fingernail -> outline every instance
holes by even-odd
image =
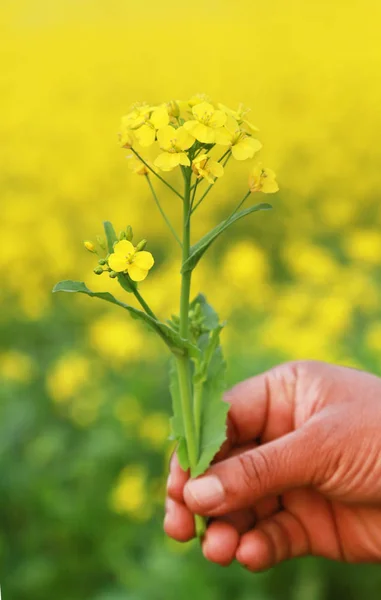
[[[187,485],[187,491],[200,506],[204,509],[210,509],[222,503],[225,498],[225,492],[221,482],[216,476],[211,475],[203,477],[202,478],[190,481]]]
[[[171,474],[169,474],[166,485],[167,489],[169,489],[171,485],[171,478],[172,478]]]
[[[173,515],[175,508],[175,502],[169,498],[167,498],[165,504],[165,510],[167,515],[169,516]]]

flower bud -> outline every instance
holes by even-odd
[[[100,267],[96,267],[93,271],[95,273],[93,274],[100,275],[104,272],[102,267],[98,266]]]
[[[143,239],[138,243],[136,247],[136,251],[138,252],[143,251],[147,244],[147,240]]]
[[[99,246],[104,250],[106,249],[106,244],[105,240],[102,236],[98,235],[96,236],[96,240]]]
[[[118,273],[114,271],[110,271],[109,276],[109,277],[113,279],[117,277]]]
[[[178,103],[174,100],[172,100],[167,103],[167,108],[169,115],[175,117],[179,117],[180,113],[180,109]]]
[[[121,231],[119,235],[119,240],[125,240],[126,238],[126,233],[125,231]]]
[[[126,228],[126,238],[128,241],[132,241],[133,237],[133,231],[131,226],[129,224]]]
[[[99,259],[98,264],[103,266],[107,264],[107,260],[105,259]]]
[[[94,243],[88,240],[87,240],[83,242],[84,246],[88,251],[92,253],[96,253],[96,249]]]

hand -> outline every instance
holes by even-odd
[[[206,559],[226,566],[236,559],[253,572],[266,569],[284,560],[309,554],[349,562],[381,562],[381,379],[361,371],[310,361],[285,364],[239,384],[227,394],[226,399],[231,405],[228,424],[228,439],[214,463],[204,475],[194,480],[180,469],[175,454],[172,459],[166,506],[165,532],[178,541],[187,541],[194,536],[193,513],[211,517],[203,542],[203,551]]]

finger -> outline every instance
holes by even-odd
[[[222,566],[228,566],[234,559],[238,546],[240,537],[236,527],[227,522],[221,520],[217,520],[209,524],[205,534],[202,546],[203,552],[206,559]]]
[[[236,554],[236,559],[244,566],[250,570],[255,571],[261,571],[269,568],[284,560],[309,554],[310,550],[309,540],[306,531],[301,523],[294,515],[287,511],[283,511],[278,513],[270,518],[258,523],[255,529],[243,535],[240,541]]]
[[[244,444],[259,438],[263,441],[270,441],[288,433],[293,430],[296,383],[301,363],[293,362],[278,366],[264,373],[249,379],[238,384],[225,394],[225,399],[230,405],[228,420],[228,439],[217,457],[224,458],[231,447]]]
[[[166,515],[164,521],[164,530],[167,535],[180,542],[186,542],[193,538],[195,534],[194,517],[187,507],[185,505],[168,498],[166,502]]]
[[[273,495],[277,495],[288,489],[309,485],[314,478],[320,458],[319,447],[319,428],[312,424],[303,427],[297,431],[262,446],[226,460],[212,466],[206,474],[194,480],[188,481],[184,489],[184,500],[192,512],[203,515],[212,516],[218,516],[251,506],[263,498]]]
[[[167,482],[167,493],[170,498],[179,502],[183,502],[183,493],[184,487],[189,478],[189,473],[182,470],[179,463],[176,453],[174,453],[171,458],[170,463],[170,473]]]

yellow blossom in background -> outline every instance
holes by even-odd
[[[30,356],[24,353],[13,350],[0,354],[0,379],[22,383],[26,383],[30,381],[33,376],[34,370],[34,362]]]
[[[343,244],[347,254],[351,259],[364,262],[365,263],[376,265],[381,263],[381,232],[376,229],[356,229],[348,234],[345,238]]]
[[[192,160],[192,169],[194,173],[198,179],[204,178],[211,184],[215,183],[215,178],[221,177],[224,173],[224,169],[221,163],[209,158],[207,154],[201,154]]]
[[[128,515],[133,518],[144,521],[150,517],[152,512],[152,506],[149,500],[147,489],[147,473],[143,465],[132,465],[125,468],[120,474],[116,486],[112,492],[110,498],[111,506],[115,512]]]
[[[274,193],[278,191],[279,187],[276,181],[276,177],[275,172],[268,168],[263,168],[261,162],[252,169],[249,178],[249,188],[252,193],[258,192],[269,193]]]
[[[154,260],[152,254],[146,251],[139,251],[134,247],[132,243],[127,240],[122,240],[114,245],[113,253],[108,257],[108,264],[112,270],[119,273],[123,272],[128,274],[131,279],[138,282],[144,280],[147,276],[149,271],[154,264]]]
[[[184,122],[184,127],[199,141],[203,143],[210,144],[218,143],[226,144],[226,134],[222,129],[225,124],[227,119],[226,114],[222,111],[214,108],[213,105],[207,102],[202,102],[193,106],[192,111],[194,119]]]
[[[144,355],[149,357],[149,351],[150,345],[147,341],[144,329],[138,323],[131,319],[123,318],[123,315],[113,313],[103,315],[89,324],[89,329],[88,334],[91,347],[112,366],[117,368],[127,361],[131,363],[134,360],[140,360],[144,349]]]
[[[83,389],[93,377],[88,359],[74,352],[62,356],[53,366],[46,376],[46,383],[47,389],[51,397],[57,402],[66,402],[71,399]]]
[[[157,137],[160,147],[164,151],[155,159],[154,164],[162,170],[165,171],[169,171],[180,165],[189,166],[190,162],[189,158],[185,151],[189,149],[194,144],[194,138],[184,127],[180,127],[177,129],[171,126],[166,126],[158,131]]]
[[[168,415],[161,413],[155,412],[148,415],[142,420],[139,430],[141,438],[145,440],[154,447],[160,449],[167,442],[169,434],[169,430]]]

